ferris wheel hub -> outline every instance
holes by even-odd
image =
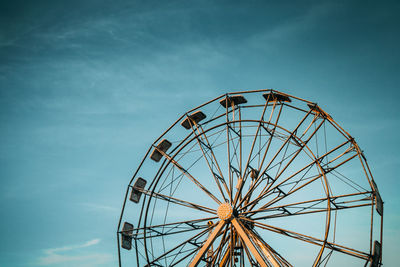
[[[217,212],[218,217],[222,220],[227,220],[231,218],[233,214],[233,209],[231,205],[232,204],[227,203],[223,203],[218,207]]]

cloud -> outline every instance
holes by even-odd
[[[307,32],[315,28],[319,25],[318,22],[323,19],[335,10],[337,7],[333,4],[329,2],[325,2],[309,6],[310,7],[302,11],[296,16],[290,17],[285,21],[278,23],[273,24],[269,27],[267,27],[263,30],[254,34],[248,41],[250,45],[258,49],[271,49],[277,45],[272,45],[278,41],[286,41],[294,37],[298,38],[298,36],[302,35]]]
[[[104,264],[109,263],[112,257],[110,254],[92,253],[83,253],[85,248],[87,248],[99,244],[101,240],[99,239],[94,239],[86,242],[82,244],[72,245],[62,247],[46,249],[44,252],[45,256],[39,258],[36,265],[43,266],[53,265],[61,266],[74,264],[72,266],[96,266]]]
[[[45,252],[47,254],[53,254],[56,252],[73,250],[81,248],[83,248],[95,245],[99,243],[100,243],[100,239],[94,239],[92,240],[86,242],[86,243],[78,245],[74,245],[57,248],[50,249],[46,249]]]

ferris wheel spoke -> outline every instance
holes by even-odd
[[[268,186],[265,190],[265,191],[269,191],[268,190],[279,178],[290,165],[300,153],[301,152],[303,151],[304,147],[306,147],[308,143],[320,128],[323,124],[325,120],[323,120],[310,135],[308,139],[301,144],[298,145],[300,145],[300,149],[298,149],[294,155],[279,173],[280,174],[277,174],[273,182],[270,184]]]
[[[237,153],[236,155],[237,149],[235,151],[236,159],[238,160],[238,164],[240,176],[241,179],[242,173],[242,151],[243,153],[242,146],[242,141],[243,136],[242,134],[242,130],[241,109],[239,105],[238,110],[238,116],[239,118],[238,125],[239,123],[238,130],[239,128],[238,133],[239,141],[238,139],[239,153],[239,157],[237,157]]]
[[[273,137],[277,136],[278,135],[277,132],[278,123],[282,113],[283,105],[280,105],[280,107],[274,123],[273,126],[272,130],[268,129],[268,127],[265,127],[263,121],[262,124],[262,129],[269,134],[268,144],[267,145],[264,151],[262,159],[260,163],[257,167],[258,171],[264,163],[264,162],[269,151],[270,146],[273,139]],[[271,111],[270,117],[267,124],[268,126],[271,125],[271,121],[275,110],[275,104],[276,106],[275,102]]]
[[[170,162],[178,169],[187,177],[197,186],[210,197],[216,202],[219,204],[221,204],[221,200],[220,202],[217,197],[216,197],[205,187],[195,178],[183,167],[175,160],[169,155],[164,152],[165,151],[160,150],[156,147],[157,150],[165,157],[166,157],[169,162]]]
[[[249,261],[252,267],[253,266],[258,266],[258,264],[253,258],[251,254],[251,253],[247,247],[248,246],[244,246],[244,250],[248,260],[249,260]]]
[[[242,177],[242,140],[241,117],[241,110],[239,106],[236,109],[238,113],[239,119],[238,121],[235,121],[234,114],[235,116],[235,106],[233,101],[231,107],[232,109],[233,119],[231,122],[229,119],[228,113],[226,113],[226,127],[227,141],[226,139],[227,147],[228,167],[229,179],[230,201],[233,202],[233,188],[234,184],[233,173],[235,174],[237,179],[237,183],[236,187],[238,188],[240,185]],[[233,163],[236,158],[236,168]],[[235,126],[235,123],[239,123],[238,127]],[[238,140],[235,145],[236,138]],[[234,133],[235,137],[232,136]],[[238,130],[234,128],[240,129]],[[228,108],[228,106],[225,107]]]
[[[316,114],[315,113],[313,118],[309,124],[303,132],[299,137],[299,139],[302,139],[307,133],[312,126],[313,125],[314,125],[317,120],[317,119],[321,118]]]
[[[308,168],[312,167],[314,164],[318,164],[326,157],[344,146],[351,141],[346,141],[336,147],[313,161],[304,167],[294,173],[287,178],[268,190],[264,192],[244,206],[240,209],[245,209],[251,205],[252,208],[263,199],[274,192],[274,190],[279,190],[279,187],[283,185],[295,177]],[[266,207],[278,201],[310,184],[324,175],[341,166],[358,155],[356,154],[332,167],[329,167],[330,165],[349,152],[352,148],[348,148],[342,153],[338,156],[323,165],[322,167],[325,167],[324,174],[319,174],[300,186],[296,188],[295,187],[300,181],[304,181],[305,179],[301,179],[296,183],[294,187],[286,193],[273,200],[273,202],[266,203],[263,207]]]
[[[156,265],[157,267],[157,262],[165,260],[164,259],[164,258],[169,256],[176,251],[184,246],[188,244],[194,244],[195,247],[197,247],[199,242],[198,243],[198,239],[199,239],[205,235],[205,234],[211,230],[212,229],[208,228],[195,235],[184,241],[170,249],[151,261],[145,266],[152,266]]]
[[[227,199],[224,193],[221,185],[219,181],[221,180],[223,185],[224,185],[226,191],[229,195],[229,191],[226,185],[226,183],[221,170],[215,156],[211,145],[208,140],[204,131],[201,126],[202,125],[198,125],[195,121],[190,120],[189,116],[187,116],[193,133],[199,146],[204,158],[218,188],[226,203]],[[205,146],[211,154],[210,161],[209,160],[207,156],[207,154],[204,148]],[[219,174],[215,173],[212,168],[213,163],[216,167]],[[197,129],[197,134],[196,132]]]
[[[232,183],[233,185],[231,170],[230,151],[230,138],[229,129],[230,131],[229,122],[229,114],[228,105],[229,107],[228,100],[228,95],[226,95],[225,98],[225,106],[226,114],[225,112],[226,125],[226,129],[227,151],[228,165],[228,169],[229,189],[229,198],[231,203],[233,201],[232,196],[233,188]],[[234,109],[234,103],[235,102],[231,101],[232,109],[232,114],[234,115],[235,110]]]
[[[143,193],[148,196],[153,197],[157,199],[163,200],[168,202],[182,206],[183,206],[201,211],[213,214],[216,214],[216,210],[194,203],[177,198],[159,193],[152,191],[142,189],[140,190],[136,190]]]
[[[315,199],[282,205],[276,206],[270,206],[250,211],[246,211],[242,213],[250,216],[266,212],[271,214],[254,218],[251,219],[255,220],[268,219],[280,217],[285,217],[298,215],[332,211],[353,208],[357,208],[372,205],[371,200],[373,196],[373,191],[364,191],[366,192],[361,192],[328,197]],[[329,201],[331,208],[326,208],[327,201]],[[322,207],[318,205],[324,205]]]
[[[339,163],[335,166],[331,167],[328,168],[330,169],[323,169],[323,173],[320,174],[301,185],[296,188],[294,187],[289,191],[285,194],[284,194],[277,198],[269,202],[262,206],[262,207],[266,207],[271,205],[281,200],[311,184],[311,183],[324,176],[328,173],[338,168],[347,162],[357,157],[357,154],[355,154]],[[332,161],[328,162],[330,163],[334,162]],[[329,164],[325,165],[328,166],[328,165]]]
[[[310,111],[306,113],[306,114],[296,126],[295,128],[286,139],[274,155],[261,173],[264,173],[274,161],[280,153],[294,136],[299,128],[304,122],[311,113],[311,111]]]
[[[137,240],[145,239],[145,238],[149,239],[161,237],[168,235],[178,234],[186,232],[195,231],[201,230],[207,228],[207,224],[203,223],[216,219],[218,217],[210,217],[206,218],[191,220],[181,221],[161,224],[141,227],[135,229],[135,233],[131,236]]]
[[[163,261],[164,259],[164,265],[155,264],[155,266],[160,266],[158,267],[167,266],[175,266],[181,262],[186,259],[191,255],[195,253],[197,248],[191,248],[185,249],[186,246],[181,246],[180,248],[173,253],[171,253],[162,258]]]
[[[290,175],[284,180],[280,182],[277,186],[285,185],[285,183],[292,179],[302,172],[312,167],[312,166],[321,162],[325,159],[331,154],[335,152],[351,142],[347,140],[346,141],[337,146],[324,154],[320,156],[313,161],[308,164],[297,171]],[[342,156],[349,152],[352,148],[353,147],[351,147],[347,149],[341,154],[338,156]],[[325,165],[332,163],[335,160],[332,160],[326,164]]]
[[[296,189],[300,189],[320,178],[323,176],[322,174],[306,177],[307,174],[313,165],[310,165],[303,175],[302,175],[300,179],[294,182],[294,186],[287,192],[284,191],[283,188],[286,185],[291,185],[289,184],[284,184],[280,183],[271,189],[267,191],[262,192],[259,196],[242,208],[243,209],[253,210],[256,205],[262,200],[277,193],[279,193],[272,200],[263,206],[267,207],[269,203],[274,203],[284,198],[290,194],[294,192],[294,188],[301,182],[303,182],[307,181],[307,182],[303,184],[298,188]],[[273,182],[277,180],[271,177],[269,178]],[[311,164],[315,164],[317,163],[313,163]]]
[[[269,94],[268,97],[263,108],[262,114],[255,133],[254,136],[252,143],[250,147],[250,150],[247,161],[245,165],[244,169],[245,173],[248,168],[252,157],[252,156],[255,144],[262,124],[261,121],[263,121],[264,116],[269,102],[270,96]],[[247,177],[246,172],[243,178],[243,182],[240,185],[235,196],[234,203],[235,206],[236,204],[238,199],[242,192],[243,187],[246,181]],[[272,110],[274,109],[277,101],[274,101]],[[239,161],[242,162],[242,161],[243,160]]]
[[[243,242],[247,247],[250,251],[251,254],[262,267],[267,266],[267,264],[265,260],[257,247],[257,245],[253,244],[245,230],[244,226],[242,226],[240,222],[235,218],[232,221],[232,223],[235,228],[235,229]],[[273,265],[276,266],[280,266],[278,265]]]
[[[229,195],[230,193],[222,171],[221,170],[220,164],[219,164],[214,152],[213,143],[210,143],[206,134],[202,126],[199,126],[198,130],[199,128],[201,131],[203,137],[204,135],[204,139],[206,142],[207,146],[209,149],[211,156],[210,161],[211,159],[211,163],[215,165],[217,169],[218,173],[217,175],[213,170],[213,176],[222,182],[227,194]],[[224,199],[226,199],[225,196],[224,194]]]
[[[250,220],[254,223],[254,226],[266,230],[273,232],[289,237],[306,242],[312,244],[330,249],[339,252],[352,256],[365,260],[367,260],[371,257],[368,253],[364,252],[342,245],[314,237],[288,230],[274,226]]]
[[[181,262],[185,260],[196,252],[197,249],[195,248],[193,249],[187,250],[191,252],[187,254],[181,253],[183,252],[176,253],[174,260],[178,257],[179,254],[182,257],[179,260],[175,261],[168,266],[172,266],[170,267],[175,266],[176,266],[181,263]]]
[[[303,210],[299,211],[295,211],[297,212],[290,211],[284,208],[281,208],[281,213],[264,216],[253,218],[256,220],[277,218],[294,216],[299,215],[329,212],[331,211],[335,211],[347,209],[357,208],[369,206],[374,205],[371,203],[365,203],[361,204],[355,205],[342,206],[326,208],[322,208],[314,209],[304,207],[300,208]],[[264,213],[264,210],[259,211]],[[274,210],[269,210],[272,211]]]
[[[225,229],[224,235],[222,238],[220,243],[211,260],[211,266],[217,266],[215,265],[222,266],[227,266],[227,263],[228,265],[230,259],[231,253],[230,254],[232,243],[232,227],[231,225],[227,225]]]
[[[284,194],[282,189],[280,189],[281,184],[279,184],[274,187],[266,192],[262,192],[262,194],[260,194],[255,198],[251,201],[250,200],[247,204],[240,208],[240,210],[246,210],[244,209],[252,210],[260,201],[269,196],[273,194],[276,192],[276,191],[280,193],[272,200],[278,200],[282,193],[285,197],[286,193],[285,192]],[[321,177],[323,175],[319,175],[317,176],[307,178],[309,179],[304,179],[304,175],[300,180],[301,181],[310,180],[306,183],[311,183]],[[294,177],[303,170],[305,169],[303,167],[303,169],[295,174],[291,177],[290,178]],[[311,167],[316,162],[312,162],[309,167]],[[275,179],[271,178],[272,182],[273,181]]]
[[[277,262],[278,262],[279,266],[289,267],[293,267],[291,264],[276,251],[268,244],[264,241],[258,233],[253,229],[247,229],[251,234],[251,235],[254,240],[259,246],[267,257],[268,261],[274,262],[273,259]]]
[[[285,266],[291,266],[284,258],[275,251],[261,239],[257,233],[250,229],[245,227],[238,219],[234,218],[231,222],[243,242],[247,247],[258,263],[262,266],[269,266],[270,263],[273,267]]]
[[[306,114],[296,126],[295,128],[285,140],[266,166],[259,174],[256,180],[257,181],[264,175],[270,166],[283,149],[288,145],[291,139],[292,139],[299,128],[304,122],[311,113],[311,110],[306,113]],[[243,204],[241,203],[246,200],[246,205],[249,200],[248,197],[252,195],[250,194],[246,194],[246,195],[239,204],[239,205]],[[265,158],[269,148],[269,144],[264,154],[263,160],[262,161],[259,167],[263,166]],[[253,192],[252,188],[250,188],[249,192]],[[270,140],[272,140],[272,136],[271,134]],[[282,109],[283,104],[280,108]],[[275,131],[272,132],[275,133]]]
[[[271,131],[267,128],[265,127],[263,122],[261,120],[260,124],[265,131],[269,134],[269,136],[266,147],[261,160],[261,163],[258,164],[257,169],[257,177],[253,178],[255,179],[251,186],[243,198],[242,198],[237,206],[241,206],[243,202],[247,203],[253,192],[256,188],[256,186],[260,180],[263,175],[263,174],[259,175],[259,170],[263,165],[270,147],[272,141],[275,134],[276,134],[276,130],[280,116],[282,112],[283,105],[280,105],[280,107]],[[270,115],[267,125],[271,125],[271,121],[275,110],[276,102],[274,102]],[[247,162],[246,166],[246,170],[248,169],[249,165]],[[246,180],[249,173],[250,172],[247,172],[247,176],[244,177]],[[249,159],[250,161],[251,154],[249,155]],[[244,183],[242,183],[243,187]]]
[[[191,263],[190,263],[189,267],[193,267],[197,266],[200,261],[206,252],[212,244],[219,234],[226,223],[224,220],[221,220],[214,228],[210,235],[207,239],[203,244]]]
[[[307,113],[307,114],[301,122],[291,134],[289,138],[285,141],[286,144],[288,140],[292,138],[293,139],[298,143],[300,147],[291,158],[289,161],[275,177],[271,183],[266,184],[264,188],[261,191],[258,197],[260,197],[270,189],[280,177],[296,158],[303,150],[307,145],[307,144],[324,123],[324,119],[310,135],[307,140],[305,140],[302,144],[298,141],[296,139],[295,133],[300,126],[303,121],[305,120],[309,113]],[[283,146],[281,146],[277,153],[270,162],[267,166],[264,171],[264,174],[268,169],[268,168],[273,161],[274,159],[280,152],[283,148]],[[305,135],[308,130],[312,126],[308,126],[306,130],[304,131],[303,136]],[[310,125],[311,125],[315,122],[314,118]],[[254,203],[250,208],[250,209],[254,207]],[[281,183],[276,187],[274,189],[278,188]]]
[[[222,254],[223,249],[226,244],[229,244],[229,242],[228,242],[230,237],[228,235],[227,237],[229,227],[226,224],[225,228],[224,232],[223,232],[221,240],[217,248],[213,254],[211,258],[211,265],[215,267],[216,263],[220,262],[220,258]]]

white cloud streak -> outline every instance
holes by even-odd
[[[94,239],[86,242],[82,244],[71,245],[62,247],[54,248],[47,249],[43,251],[45,256],[39,258],[36,265],[43,266],[71,266],[72,263],[74,267],[75,266],[96,266],[108,263],[110,263],[111,258],[112,258],[110,254],[92,253],[82,253],[81,250],[99,244],[101,240],[99,239]]]
[[[66,246],[58,248],[46,249],[45,252],[47,254],[53,254],[57,252],[74,250],[77,249],[83,248],[95,245],[99,243],[100,243],[100,239],[95,239],[88,241],[83,244],[74,245]]]

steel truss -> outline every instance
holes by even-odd
[[[352,136],[333,120],[331,116],[315,103],[274,90],[267,89],[224,94],[185,113],[162,134],[150,147],[128,185],[117,231],[119,264],[138,266],[329,266],[351,263],[367,266],[381,266],[382,255],[383,202],[363,152]]]

